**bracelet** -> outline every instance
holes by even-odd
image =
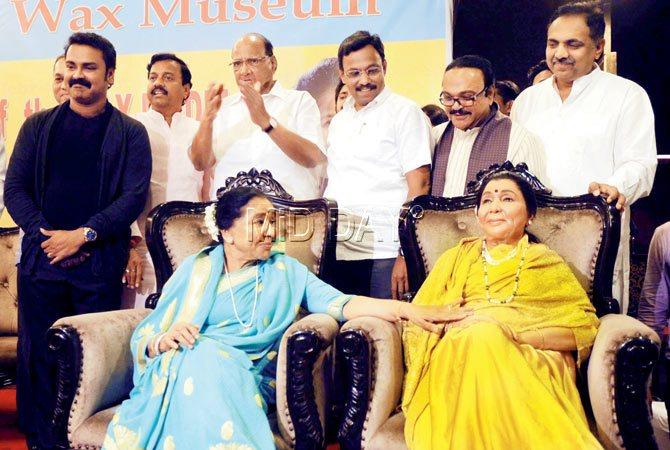
[[[154,352],[154,357],[159,355],[160,354],[159,347],[161,340],[165,337],[167,333],[161,333],[156,337],[152,346],[153,354]]]

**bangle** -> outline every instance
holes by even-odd
[[[160,354],[159,347],[161,340],[165,337],[167,333],[160,333],[155,339],[153,343],[152,348],[155,357],[156,356]]]

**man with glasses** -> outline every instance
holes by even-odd
[[[527,164],[530,171],[545,183],[545,157],[542,145],[538,138],[500,112],[494,100],[495,80],[491,63],[485,58],[474,55],[467,55],[456,59],[446,67],[439,101],[445,106],[450,122],[446,123],[434,128],[433,133],[436,143],[433,161],[431,194],[435,196],[453,197],[463,195],[468,182],[475,180],[478,172],[488,168],[491,164],[500,163],[509,160],[516,164],[523,162]]]
[[[336,273],[333,282],[342,292],[384,298],[399,298],[408,288],[405,260],[399,254],[398,231],[398,214],[403,203],[416,196],[428,193],[430,166],[430,126],[427,118],[418,106],[411,101],[391,92],[385,85],[386,62],[383,44],[378,36],[360,30],[341,42],[338,52],[340,76],[350,95],[340,112],[335,115],[331,123],[328,136],[328,183],[324,196],[338,200],[339,212]]]
[[[282,186],[297,199],[308,199],[318,197],[319,176],[318,166],[325,161],[320,113],[315,100],[307,92],[284,89],[273,77],[278,66],[271,42],[260,34],[252,33],[244,36],[233,46],[231,66],[240,92],[223,100],[223,88],[222,84],[210,85],[205,94],[205,113],[190,149],[191,160],[197,170],[203,171],[214,167],[214,177],[210,197],[215,198],[216,190],[224,185],[227,178],[254,167],[259,170],[268,169]]]

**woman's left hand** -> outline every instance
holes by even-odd
[[[426,305],[418,305],[410,303],[403,303],[400,308],[400,317],[413,323],[428,331],[440,334],[444,329],[444,323],[458,322],[463,320],[472,315],[472,310],[467,308],[463,308],[459,305],[434,306]]]

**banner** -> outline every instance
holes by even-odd
[[[20,125],[31,113],[56,105],[51,89],[53,64],[71,33],[78,31],[93,31],[106,37],[114,44],[118,54],[115,84],[107,95],[114,106],[129,114],[148,109],[146,64],[155,52],[174,52],[187,62],[193,74],[193,89],[184,111],[191,117],[200,118],[204,109],[204,91],[211,81],[222,82],[229,94],[237,91],[230,63],[230,50],[235,41],[247,32],[260,32],[273,42],[278,63],[276,78],[284,87],[293,88],[301,78],[301,88],[312,92],[303,74],[337,69],[336,62],[327,58],[336,58],[338,45],[345,37],[357,30],[366,30],[380,35],[385,45],[388,64],[386,83],[393,91],[413,99],[418,104],[437,103],[444,67],[451,54],[451,0],[135,0],[131,1],[99,0],[3,0],[0,5],[0,137],[4,137],[10,153]]]

